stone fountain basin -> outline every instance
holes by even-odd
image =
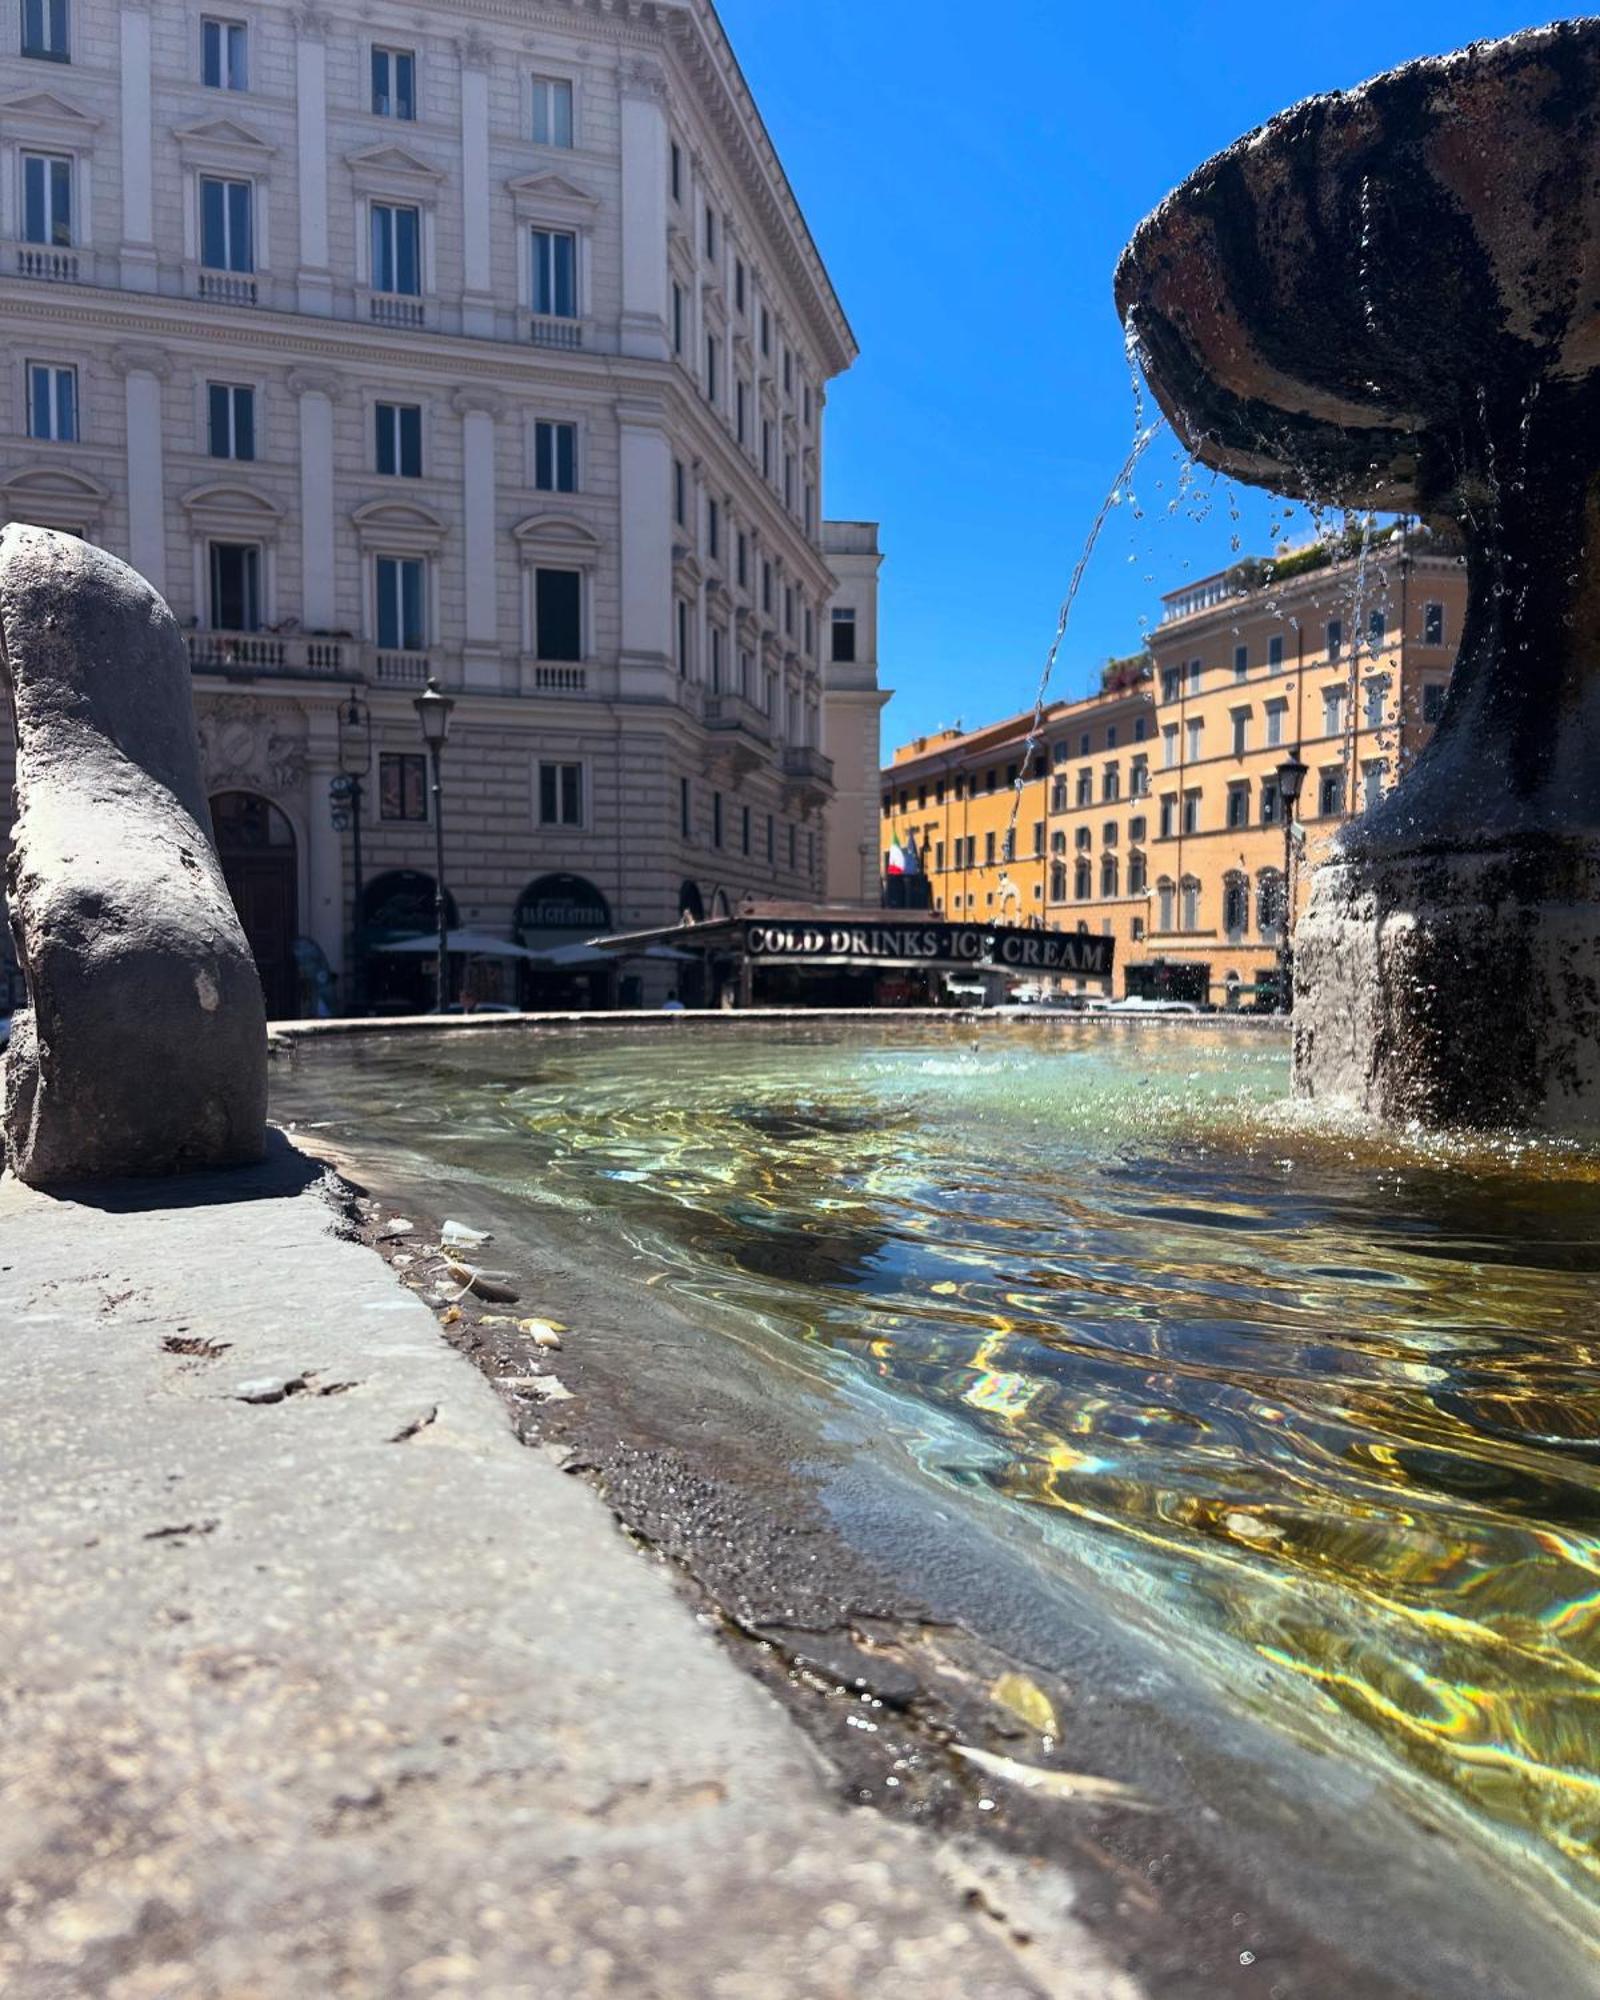
[[[1190,451],[1212,468],[1292,495],[1399,510],[1454,511],[1500,469],[1481,437],[1506,434],[1485,410],[1509,411],[1537,385],[1588,387],[1600,366],[1600,17],[1555,24],[1395,69],[1354,90],[1308,98],[1206,162],[1139,226],[1116,271],[1116,305],[1142,350],[1152,391]]]

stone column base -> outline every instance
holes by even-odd
[[[1533,833],[1482,849],[1386,854],[1363,852],[1357,836],[1314,873],[1310,900],[1295,933],[1294,1088],[1298,1097],[1365,1112],[1388,1122],[1482,1129],[1508,1127],[1584,1136],[1600,1132],[1600,843]]]

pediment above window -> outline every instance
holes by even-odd
[[[388,499],[374,499],[353,510],[350,518],[362,546],[400,553],[428,553],[438,548],[449,534],[448,524],[433,511],[417,503]]]
[[[174,133],[185,163],[201,166],[246,167],[259,171],[278,149],[242,122],[229,118],[215,118],[179,128]]]
[[[518,219],[535,219],[544,217],[578,222],[588,217],[599,205],[597,196],[561,174],[546,172],[519,177],[506,183]]]
[[[586,523],[570,515],[544,513],[527,517],[511,529],[512,538],[525,552],[539,554],[559,554],[571,560],[579,560],[596,555],[602,547],[601,538]]]
[[[88,475],[64,467],[48,466],[22,469],[0,480],[0,517],[9,522],[19,522],[81,534],[90,534],[97,526],[110,491]]]
[[[50,91],[34,91],[0,99],[0,119],[9,135],[22,139],[43,139],[83,145],[103,121]]]
[[[284,515],[284,508],[266,492],[242,480],[215,480],[194,488],[183,495],[180,503],[198,531],[260,539],[275,536]]]
[[[370,148],[348,155],[346,161],[357,191],[376,193],[408,192],[415,196],[431,192],[445,177],[443,171],[404,147],[391,144]]]

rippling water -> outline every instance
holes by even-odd
[[[1600,1164],[1560,1147],[1418,1148],[1307,1127],[1285,1107],[1286,1055],[1277,1040],[1204,1029],[1057,1027],[970,1035],[929,1029],[456,1040],[446,1047],[399,1041],[296,1057],[299,1079],[364,1130],[544,1204],[589,1214],[657,1259],[689,1308],[724,1324],[751,1314],[901,1397],[923,1464],[950,1483],[1057,1517],[1074,1542],[1187,1641],[1253,1649],[1406,1763],[1581,1884],[1600,1872]]]

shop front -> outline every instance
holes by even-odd
[[[550,873],[531,881],[519,898],[512,923],[516,940],[529,955],[519,970],[519,1004],[528,1011],[595,1011],[617,1005],[618,968],[614,959],[589,942],[610,929],[612,918],[607,898],[591,881],[570,873]]]

